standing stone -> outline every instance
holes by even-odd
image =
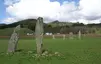
[[[43,27],[43,18],[39,17],[37,20],[35,30],[36,42],[37,48],[37,52],[38,54],[42,54],[42,50],[43,42],[42,44],[43,36],[43,30],[44,32]]]
[[[67,35],[63,34],[63,40],[65,40],[66,36]]]
[[[79,30],[78,34],[78,38],[81,39],[81,31]]]
[[[73,33],[71,31],[69,34],[69,38],[72,39],[73,39]]]
[[[16,48],[17,48],[17,44],[19,39],[19,33],[18,33],[20,29],[20,25],[18,25],[14,30],[13,34],[12,34],[8,44],[8,52],[15,52]]]
[[[52,38],[55,39],[55,35],[52,35]]]

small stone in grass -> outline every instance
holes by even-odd
[[[59,52],[55,52],[55,54],[59,54]]]

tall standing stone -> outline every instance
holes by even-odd
[[[81,31],[79,30],[78,34],[78,38],[81,39]]]
[[[36,41],[37,49],[37,53],[40,54],[42,53],[42,49],[43,43],[42,44],[43,36],[43,30],[44,32],[43,27],[43,18],[40,17],[37,19],[35,31]]]
[[[12,34],[8,44],[8,52],[15,52],[16,48],[17,48],[17,44],[19,39],[19,35],[20,25],[18,25],[14,30],[13,34]]]

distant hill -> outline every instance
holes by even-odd
[[[54,27],[59,26],[68,26],[66,25],[71,26],[74,24],[70,22],[60,22],[57,20],[49,23],[47,24],[50,25]]]
[[[13,32],[14,28],[6,28],[1,30],[0,31],[0,36],[11,36],[11,35]],[[27,33],[33,33],[35,32],[27,28],[21,28],[19,32],[19,34],[23,36],[23,35],[27,35]]]
[[[37,20],[35,19],[24,19],[26,20],[22,20],[11,24],[0,24],[0,29],[11,28],[13,28],[17,26],[17,25],[21,25],[21,28],[32,28],[30,27],[34,28],[32,29],[33,31]]]
[[[47,32],[55,34],[53,33],[67,33],[72,32],[76,34],[77,34],[78,30],[81,30],[82,28],[82,33],[86,33],[87,32],[91,33],[95,33],[95,29],[96,31],[100,31],[101,29],[101,23],[97,24],[89,24],[85,25],[82,23],[76,22],[78,23],[65,22],[61,22],[57,20],[49,23],[45,23],[43,24],[44,26],[44,33],[48,33]],[[21,33],[19,34],[24,35],[28,32],[34,32],[35,30],[35,28],[37,20],[35,19],[24,19],[26,20],[21,20],[17,22],[10,24],[0,24],[0,35],[11,35],[12,31],[13,33],[13,28],[17,26],[17,25],[21,25],[21,32],[20,30]]]

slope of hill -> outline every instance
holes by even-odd
[[[78,30],[81,30],[82,28],[82,33],[86,33],[86,31],[90,33],[95,33],[97,30],[99,32],[101,29],[100,30],[101,26],[101,23],[97,24],[91,24],[85,25],[82,23],[80,23],[76,22],[78,23],[64,22],[60,22],[56,20],[57,21],[50,22],[52,23],[46,23],[48,24],[44,23],[44,33],[48,33],[47,32],[55,34],[53,33],[67,33],[72,32],[76,34],[77,34]],[[11,35],[12,31],[13,33],[13,28],[17,26],[17,25],[21,25],[21,32],[20,30],[21,33],[19,34],[24,35],[28,32],[34,32],[35,31],[35,27],[37,20],[35,19],[24,19],[26,20],[22,20],[11,24],[0,24],[0,35],[5,35],[3,36],[7,35]]]
[[[11,36],[11,35],[13,32],[14,28],[6,28],[1,30],[0,31],[0,36]],[[33,33],[35,32],[27,28],[21,28],[19,32],[19,34],[23,36],[23,35],[27,35],[27,33]]]

